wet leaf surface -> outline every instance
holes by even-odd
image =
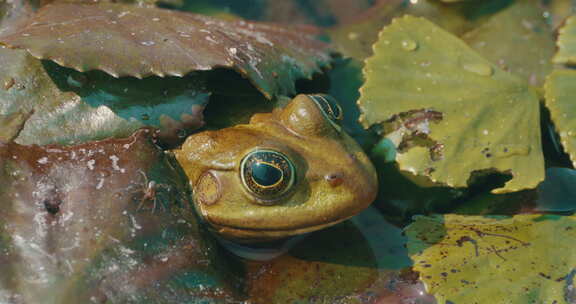
[[[409,15],[426,18],[445,30],[459,36],[471,30],[481,23],[493,13],[505,7],[511,0],[465,1],[461,3],[449,4],[434,0],[405,1],[393,0],[376,0],[374,5],[355,17],[348,19],[346,23],[340,24],[328,30],[328,34],[339,51],[345,55],[360,60],[372,55],[372,44],[378,40],[378,34],[384,26],[388,25],[393,18]]]
[[[360,60],[370,56],[373,52],[372,47],[373,43],[377,41],[379,32],[381,31],[382,27],[388,25],[392,19],[407,14],[425,17],[429,19],[439,26],[451,32],[461,33],[468,28],[466,18],[454,7],[447,6],[442,4],[437,1],[423,0],[408,4],[406,1],[394,0],[392,1],[377,1],[375,5],[363,13],[347,23],[329,30],[329,35],[340,52],[347,56]]]
[[[18,114],[28,118],[16,141],[23,144],[68,143],[90,139],[101,139],[115,135],[122,136],[127,136],[141,125],[134,125],[115,118],[110,110],[103,108],[99,109],[93,108],[82,102],[79,96],[71,92],[61,92],[47,74],[39,60],[33,58],[23,51],[4,49],[0,49],[0,74],[3,79],[4,87],[0,92],[0,114],[6,117],[13,117]],[[82,120],[92,124],[81,124]],[[93,119],[97,116],[101,119]],[[127,133],[125,127],[129,129]]]
[[[14,141],[19,134],[23,128],[25,123],[33,112],[29,111],[30,112],[15,112],[8,115],[0,115],[0,142],[9,142]]]
[[[525,79],[532,85],[541,87],[546,76],[552,69],[551,59],[555,51],[555,45],[552,32],[543,15],[544,10],[534,1],[520,0],[493,15],[490,19],[477,28],[465,34],[463,38],[473,49],[499,67]]]
[[[406,234],[409,239],[408,248],[414,263],[414,267],[428,287],[428,291],[434,295],[440,303],[572,303],[576,298],[574,293],[575,259],[573,245],[576,240],[576,221],[575,217],[548,215],[519,215],[512,217],[489,217],[461,216],[448,214],[444,216],[416,217],[415,222],[406,229]]]
[[[364,73],[367,80],[362,88],[359,103],[362,113],[360,120],[365,127],[384,123],[384,134],[398,146],[397,161],[401,170],[408,171],[416,175],[429,177],[432,181],[454,187],[463,187],[467,185],[472,173],[477,171],[510,173],[513,178],[502,187],[492,191],[496,193],[510,192],[535,187],[544,177],[544,163],[541,147],[538,98],[523,80],[501,70],[474,52],[463,42],[424,19],[407,16],[396,20],[381,32],[379,40],[375,45],[375,55],[367,60]]]
[[[559,30],[559,35],[557,40],[557,44],[558,50],[553,58],[553,62],[558,64],[571,65],[576,65],[576,16],[569,16],[565,21],[563,26]]]
[[[545,86],[545,102],[547,107],[550,111],[551,118],[561,139],[561,143],[564,149],[570,156],[572,164],[576,164],[576,118],[573,113],[576,111],[576,105],[574,102],[574,97],[576,93],[576,71],[569,69],[556,69],[547,78]]]
[[[341,25],[328,31],[330,37],[337,48],[344,55],[358,60],[362,60],[372,54],[372,44],[377,40],[378,34],[382,27],[390,23],[393,18],[400,15],[399,10],[402,6],[402,1],[398,0],[392,1],[381,1],[371,8],[363,13],[361,18],[350,21],[350,23]]]
[[[222,277],[227,272],[217,259],[218,254],[213,245],[201,235],[192,206],[188,199],[187,182],[180,170],[174,167],[175,161],[155,146],[150,136],[151,131],[143,130],[126,139],[112,139],[73,146],[25,146],[14,143],[0,144],[1,184],[0,200],[3,205],[0,211],[0,258],[3,268],[0,278],[0,299],[7,303],[127,303],[154,303],[171,299],[175,302],[188,302],[214,297],[223,301],[231,295]]]
[[[115,78],[100,71],[94,71],[83,73],[61,67],[51,62],[45,61],[44,66],[54,83],[64,92],[72,91],[81,97],[82,101],[92,108],[106,107],[112,111],[117,118],[135,125],[152,126],[161,130],[160,136],[163,142],[173,146],[182,142],[186,136],[204,125],[203,111],[208,101],[210,94],[207,90],[204,77],[199,75],[189,75],[185,77],[169,77],[161,78],[154,76],[141,79],[130,77]]]
[[[392,301],[421,299],[422,295],[415,292],[421,285],[400,277],[399,270],[411,264],[404,247],[405,238],[401,236],[400,229],[386,222],[376,209],[369,208],[350,221],[310,235],[286,254],[269,262],[247,262],[247,268],[250,299],[256,303],[378,303],[397,303]]]
[[[399,169],[395,160],[395,148],[393,143],[389,140],[384,138],[371,149],[370,156],[372,162],[377,170],[379,186],[377,200],[372,204],[388,216],[394,216],[399,217],[405,220],[414,214],[425,214],[436,211],[445,209],[457,197],[463,196],[464,192],[462,189],[455,189],[447,187],[429,187],[429,185],[423,185],[415,176]]]
[[[556,1],[545,2],[543,6],[547,9],[544,14],[548,21],[551,25],[553,29],[557,29],[562,26],[566,18],[573,14],[575,12],[572,1],[568,0],[554,0]]]
[[[64,3],[49,5],[41,8],[25,27],[10,35],[0,38],[1,42],[9,46],[28,50],[34,57],[52,60],[61,65],[81,71],[100,70],[114,76],[133,76],[139,78],[154,75],[161,76],[182,76],[192,71],[213,69],[217,67],[233,68],[247,77],[268,97],[294,93],[294,81],[300,78],[309,78],[330,62],[329,50],[326,45],[314,39],[311,34],[293,31],[276,25],[238,21],[225,21],[205,16],[166,10],[111,4],[88,5]]]
[[[70,144],[113,137],[126,137],[139,128],[145,126],[152,126],[160,129],[160,137],[164,144],[174,145],[181,141],[187,134],[203,125],[202,110],[207,102],[209,95],[197,78],[191,77],[180,78],[172,77],[163,79],[152,77],[142,80],[131,78],[116,79],[101,72],[95,71],[86,74],[63,68],[51,62],[42,62],[19,50],[0,49],[0,72],[5,86],[0,91],[0,117],[4,122],[3,140],[12,139],[21,144],[48,144],[53,143]]]

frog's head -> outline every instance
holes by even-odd
[[[249,124],[213,131],[206,131],[190,136],[180,150],[176,151],[176,156],[189,178],[193,191],[195,205],[200,215],[220,236],[242,242],[267,241],[312,231],[333,225],[349,218],[364,209],[374,200],[377,190],[377,180],[375,171],[370,161],[353,139],[346,134],[339,125],[342,113],[340,108],[332,98],[324,95],[298,95],[287,106],[270,113],[253,115]]]

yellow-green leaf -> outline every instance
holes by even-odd
[[[559,36],[557,41],[558,51],[554,57],[552,62],[559,64],[567,64],[571,65],[576,63],[576,16],[573,15],[566,19],[564,26],[560,28],[559,32]]]
[[[456,34],[461,34],[470,29],[472,22],[464,17],[461,5],[447,5],[434,0],[420,0],[414,3],[407,4],[406,1],[398,0],[391,0],[387,1],[380,1],[361,15],[347,23],[328,30],[328,34],[340,52],[347,56],[360,60],[364,59],[372,54],[372,44],[378,39],[378,33],[383,26],[388,25],[393,18],[407,14],[424,17],[432,21],[444,29]]]
[[[576,113],[576,70],[561,70],[554,70],[548,77],[546,81],[545,88],[546,105],[550,111],[551,117],[560,135],[562,145],[571,158],[573,164],[576,164],[576,116],[573,114]]]
[[[405,230],[409,238],[408,248],[414,263],[415,270],[419,272],[428,289],[440,303],[506,303],[515,304],[538,303],[572,303],[575,299],[573,278],[576,274],[576,252],[573,247],[576,242],[576,217],[545,215],[519,215],[509,218],[491,218],[476,216],[449,215],[419,218]]]
[[[401,169],[452,187],[465,187],[473,171],[494,170],[511,174],[513,178],[501,188],[495,189],[494,193],[511,192],[534,187],[544,178],[544,165],[541,147],[538,97],[525,81],[500,69],[476,53],[461,40],[424,19],[408,16],[394,20],[392,24],[382,30],[378,41],[374,46],[374,56],[366,60],[364,74],[367,81],[362,88],[359,103],[362,113],[360,120],[365,127],[383,123],[384,133],[398,145],[397,161]]]
[[[538,86],[542,85],[546,76],[552,69],[551,59],[555,51],[555,44],[551,30],[543,16],[543,8],[535,1],[520,0],[514,3],[493,16],[479,27],[463,36],[464,40],[474,49],[487,59],[501,67],[529,81],[531,85]]]

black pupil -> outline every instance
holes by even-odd
[[[251,164],[251,170],[252,176],[255,182],[260,185],[265,187],[274,185],[279,182],[282,178],[283,173],[280,169],[265,163],[259,162],[258,161]]]

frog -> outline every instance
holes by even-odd
[[[193,193],[193,204],[200,218],[218,236],[237,243],[247,244],[279,240],[329,227],[348,219],[368,207],[376,197],[378,184],[375,170],[370,160],[356,142],[341,127],[343,112],[337,101],[327,94],[299,94],[283,106],[275,108],[271,113],[255,113],[248,123],[217,130],[206,130],[189,136],[179,149],[174,150],[174,154],[187,176]]]

